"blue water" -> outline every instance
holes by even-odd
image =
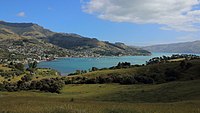
[[[170,56],[175,53],[152,53],[152,55],[150,56],[129,56],[113,57],[109,57],[91,58],[61,58],[51,61],[44,62],[40,62],[38,65],[38,67],[45,68],[50,68],[54,69],[58,71],[63,75],[67,75],[68,74],[76,71],[77,70],[88,70],[92,68],[93,67],[102,68],[106,68],[117,65],[120,62],[129,62],[132,64],[145,64],[145,62],[154,57],[157,57],[165,55],[166,56]]]

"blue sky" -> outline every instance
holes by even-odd
[[[140,4],[139,0],[81,0],[1,0],[0,5],[0,20],[11,22],[29,22],[36,23],[44,27],[53,31],[59,32],[74,33],[79,34],[83,36],[94,38],[101,40],[113,42],[123,42],[129,45],[133,45],[140,46],[157,44],[164,43],[169,43],[189,41],[200,40],[200,36],[199,29],[200,17],[199,6],[198,0],[190,0],[193,2],[188,2],[188,0],[169,0],[169,2],[163,2],[157,3],[157,0],[152,0],[150,5],[147,0],[140,0],[141,2]],[[164,10],[158,7],[162,7],[165,6],[169,6]],[[179,4],[181,8],[177,9],[177,4]],[[141,4],[145,4],[145,8],[141,9],[143,5]],[[178,10],[177,12],[172,10],[174,9]],[[177,1],[176,3],[173,1]],[[154,3],[152,7],[152,3]]]

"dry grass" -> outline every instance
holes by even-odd
[[[167,60],[170,62],[176,62],[185,60],[185,58],[177,58],[179,59],[175,59]]]

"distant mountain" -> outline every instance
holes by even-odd
[[[12,52],[20,54],[30,54],[29,56],[33,55],[38,56],[38,54],[46,53],[44,54],[46,55],[59,56],[80,57],[86,57],[107,56],[113,56],[134,55],[150,55],[151,53],[145,50],[133,47],[126,46],[125,44],[121,43],[113,43],[101,41],[95,38],[90,38],[81,36],[76,34],[60,33],[54,32],[44,28],[36,24],[32,23],[10,23],[2,21],[0,21],[0,49],[6,51]],[[39,51],[38,53],[36,52]]]
[[[194,41],[192,42],[176,43],[171,44],[167,44],[155,45],[151,46],[143,47],[143,49],[153,52],[167,52],[182,53],[200,53],[200,41]]]

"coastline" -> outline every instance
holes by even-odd
[[[152,56],[152,52],[151,54],[145,55],[129,55],[115,56],[99,56],[95,57],[93,56],[89,57],[91,56],[83,57],[85,56],[79,57],[56,57],[50,60],[37,60],[38,63],[44,62],[48,62],[53,61],[58,59],[67,58],[100,58],[113,57],[120,57],[131,56],[129,57],[134,56]]]

